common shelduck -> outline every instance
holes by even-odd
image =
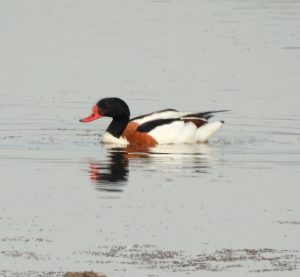
[[[103,143],[111,143],[121,145],[137,145],[151,147],[161,144],[173,144],[188,143],[205,142],[222,126],[223,121],[208,122],[208,119],[212,117],[214,113],[226,111],[228,110],[209,111],[197,113],[181,112],[174,109],[167,109],[140,116],[130,119],[130,111],[128,106],[125,101],[119,98],[112,97],[101,99],[97,104],[93,106],[91,115],[80,120],[80,122],[90,122],[102,117],[110,117],[113,119],[102,138]]]

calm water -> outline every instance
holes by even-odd
[[[300,1],[195,1],[8,1],[0,0],[0,171],[0,276],[62,276],[64,272],[90,270],[112,276],[299,276],[300,268],[300,188],[300,95]],[[219,114],[216,118],[225,120],[224,128],[207,144],[157,147],[152,149],[107,149],[99,140],[110,120],[102,119],[89,124],[79,124],[78,119],[87,115],[95,102],[106,96],[117,96],[126,99],[134,116],[164,108],[198,111],[217,109],[231,109],[228,113]]]

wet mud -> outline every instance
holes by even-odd
[[[102,274],[98,274],[91,271],[89,272],[68,272],[63,276],[66,277],[106,277],[106,276]]]
[[[300,263],[300,250],[252,249],[225,249],[217,250],[213,252],[203,253],[196,255],[189,255],[182,251],[161,250],[151,245],[141,246],[137,245],[122,247],[123,246],[108,247],[95,252],[85,252],[90,258],[87,263],[92,265],[100,262],[111,263],[116,259],[120,260],[122,264],[131,265],[138,268],[155,269],[159,269],[164,271],[179,272],[215,271],[217,272],[230,271],[237,269],[248,272],[261,272],[284,271],[290,271],[299,269]]]
[[[113,265],[117,260],[120,267],[129,266],[136,269],[151,270],[160,270],[160,272],[173,272],[189,274],[199,272],[242,272],[246,273],[271,272],[282,272],[299,270],[300,264],[300,250],[294,250],[258,249],[222,249],[211,252],[196,254],[198,255],[189,255],[183,251],[165,250],[159,249],[152,245],[133,245],[131,246],[116,246],[104,247],[96,251],[83,251],[75,253],[89,258],[84,261],[91,268],[98,264]],[[106,277],[106,275],[90,271],[78,272],[73,272],[69,271],[65,273],[61,272],[25,272],[21,273],[0,271],[1,276],[32,276],[36,277],[45,276],[54,277],[58,276],[71,277]],[[17,252],[13,253],[1,252],[2,256],[22,257],[29,260],[32,259],[42,260],[44,258],[32,253],[23,252]]]

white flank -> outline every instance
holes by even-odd
[[[140,125],[149,121],[163,119],[167,119],[178,118],[182,117],[187,114],[186,112],[170,111],[166,111],[164,112],[160,112],[154,113],[152,114],[133,121],[134,122],[138,123]]]
[[[196,127],[193,123],[185,123],[182,121],[175,121],[171,123],[159,126],[150,131],[149,134],[150,135],[160,144],[166,144],[191,143],[196,141],[196,136],[195,136],[197,128]]]
[[[125,146],[129,144],[129,143],[126,138],[123,137],[117,138],[112,135],[108,132],[105,132],[102,137],[102,142],[109,144],[113,144],[121,146]]]
[[[149,134],[151,136],[160,144],[164,144],[175,143],[176,138],[177,138],[184,126],[184,122],[182,121],[175,121],[169,124],[165,124],[157,127],[150,131]]]
[[[218,121],[219,122],[214,122],[208,123],[202,126],[197,130],[196,135],[196,140],[199,142],[206,142],[215,132],[221,128],[222,124],[222,122]]]
[[[182,128],[177,136],[177,137],[174,143],[176,143],[180,144],[185,143],[189,144],[190,143],[194,143],[196,142],[196,138],[195,133],[196,135],[197,128],[195,124],[191,122],[187,122],[189,123],[185,123],[184,127]]]

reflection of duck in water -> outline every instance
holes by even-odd
[[[130,113],[128,105],[121,98],[104,98],[97,103],[92,109],[92,115],[80,120],[82,122],[89,122],[105,116],[114,118],[103,136],[103,142],[125,145],[131,144],[136,145],[142,145],[152,147],[161,144],[176,144],[202,142],[206,142],[222,125],[223,121],[207,122],[215,113],[225,111],[211,111],[198,113],[180,112],[173,109],[169,109],[160,111],[130,119]]]
[[[97,189],[101,190],[118,192],[123,190],[119,187],[127,181],[129,172],[128,167],[128,159],[125,158],[123,153],[116,151],[111,151],[108,156],[109,160],[100,162],[96,161],[90,161],[89,164],[90,169],[89,170],[90,178],[92,182],[96,187]]]
[[[114,183],[118,182],[125,181],[127,180],[128,172],[128,160],[124,158],[124,156],[122,152],[111,152],[109,155],[110,161],[105,163],[91,162],[90,163],[90,176],[92,181],[104,183],[105,182],[110,183]]]
[[[129,175],[129,165],[131,160],[133,163],[132,167],[139,167],[146,171],[152,172],[155,170],[162,172],[176,172],[180,175],[183,170],[186,174],[187,170],[192,174],[207,173],[210,166],[209,164],[213,157],[215,158],[217,153],[215,148],[207,144],[182,144],[172,148],[172,145],[160,145],[151,148],[143,147],[138,147],[133,145],[129,145],[122,147],[110,144],[105,146],[108,152],[108,160],[98,161],[89,161],[90,170],[89,171],[91,181],[95,184],[97,189],[108,191],[122,191],[122,186],[127,182]]]
[[[116,191],[120,191],[120,188],[116,186],[126,182],[128,178],[129,171],[128,167],[129,163],[129,159],[141,158],[145,158],[148,154],[146,153],[147,149],[143,148],[144,149],[129,146],[125,148],[116,147],[108,149],[108,160],[100,162],[96,161],[90,161],[89,164],[90,168],[89,172],[91,181],[96,185],[98,189],[103,190]]]

